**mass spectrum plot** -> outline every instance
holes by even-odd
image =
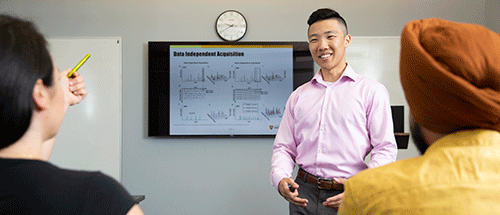
[[[269,84],[271,84],[271,82],[282,81],[285,79],[286,79],[286,70],[284,70],[282,75],[278,74],[275,74],[273,71],[271,74],[267,74],[261,78],[265,79],[263,80],[265,81]]]
[[[223,74],[221,74],[217,72],[216,74],[212,74],[208,76],[207,77],[208,80],[214,84],[217,82],[227,82],[231,77],[231,71],[230,73],[229,71],[227,76]]]
[[[208,113],[207,115],[213,122],[217,122],[217,120],[228,119],[230,117],[231,113],[231,109],[227,110],[229,111],[218,110],[214,111],[210,111],[209,115]]]
[[[182,82],[192,82],[196,83],[199,82],[203,82],[205,81],[205,77],[204,75],[205,71],[205,67],[198,68],[194,69],[187,66],[182,66],[180,72],[180,78]]]
[[[180,117],[182,121],[196,122],[205,120],[207,120],[203,118],[202,114],[198,113],[198,111],[196,110],[189,110],[189,108],[185,107],[184,107],[180,109]]]
[[[183,121],[199,121],[203,118],[201,116],[193,115],[187,115],[185,116],[181,116]]]
[[[272,118],[279,117],[280,119],[283,115],[282,109],[281,108],[271,107],[273,108],[269,108],[265,107],[263,112],[260,113],[267,119],[270,120]]]
[[[249,83],[254,82],[258,83],[261,82],[261,68],[247,69],[243,69],[240,67],[236,67],[234,71],[233,77],[235,82],[245,82]]]

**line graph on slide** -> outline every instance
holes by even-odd
[[[271,120],[271,118],[275,118],[277,117],[281,118],[283,115],[282,109],[280,108],[274,107],[270,107],[272,108],[265,107],[263,112],[262,110],[261,114],[268,120]]]
[[[195,69],[192,68],[187,66],[182,66],[180,70],[180,78],[182,82],[195,82],[193,83],[201,82],[205,82],[205,75],[204,77],[205,71],[205,67],[203,67]]]
[[[249,83],[254,82],[258,83],[261,82],[261,68],[254,68],[253,71],[248,69],[246,70],[240,67],[236,67],[233,75],[235,82],[245,82]]]
[[[204,117],[195,109],[184,106],[184,107],[180,109],[180,116],[183,122],[184,121],[195,122],[207,120],[206,118],[202,118]]]
[[[267,74],[261,78],[265,79],[263,80],[265,81],[269,84],[271,84],[271,82],[280,81],[284,80],[285,78],[286,80],[286,71],[287,70],[283,71],[283,75],[281,75],[277,73],[271,72],[271,74]]]
[[[211,112],[206,115],[214,122],[217,122],[217,120],[226,119],[228,119],[230,117],[231,113],[231,109],[227,110],[229,111],[220,110],[210,111]]]
[[[215,85],[216,82],[227,82],[231,77],[231,72],[228,72],[228,76],[225,75],[221,73],[217,72],[214,74],[210,74],[212,75],[207,76],[207,79]]]

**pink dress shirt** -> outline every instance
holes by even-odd
[[[322,79],[321,72],[317,72],[311,81],[297,88],[289,97],[281,123],[274,142],[270,176],[272,185],[276,187],[283,178],[291,176],[295,163],[309,173],[325,178],[348,178],[365,169],[381,166],[396,161],[397,147],[394,135],[392,118],[388,92],[383,85],[356,73],[348,64],[339,80],[333,83],[327,83]],[[371,150],[371,159],[367,166],[364,160]]]

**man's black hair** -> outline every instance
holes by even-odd
[[[334,19],[338,21],[341,25],[343,27],[344,35],[348,35],[348,30],[346,21],[344,19],[339,13],[334,10],[327,8],[323,8],[315,11],[311,14],[307,22],[309,26],[309,27],[313,24],[319,21],[330,19]]]

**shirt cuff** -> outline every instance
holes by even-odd
[[[274,187],[278,190],[278,186],[280,182],[283,178],[290,178],[292,177],[291,174],[288,174],[281,171],[277,171],[273,174],[271,174],[271,182]]]

